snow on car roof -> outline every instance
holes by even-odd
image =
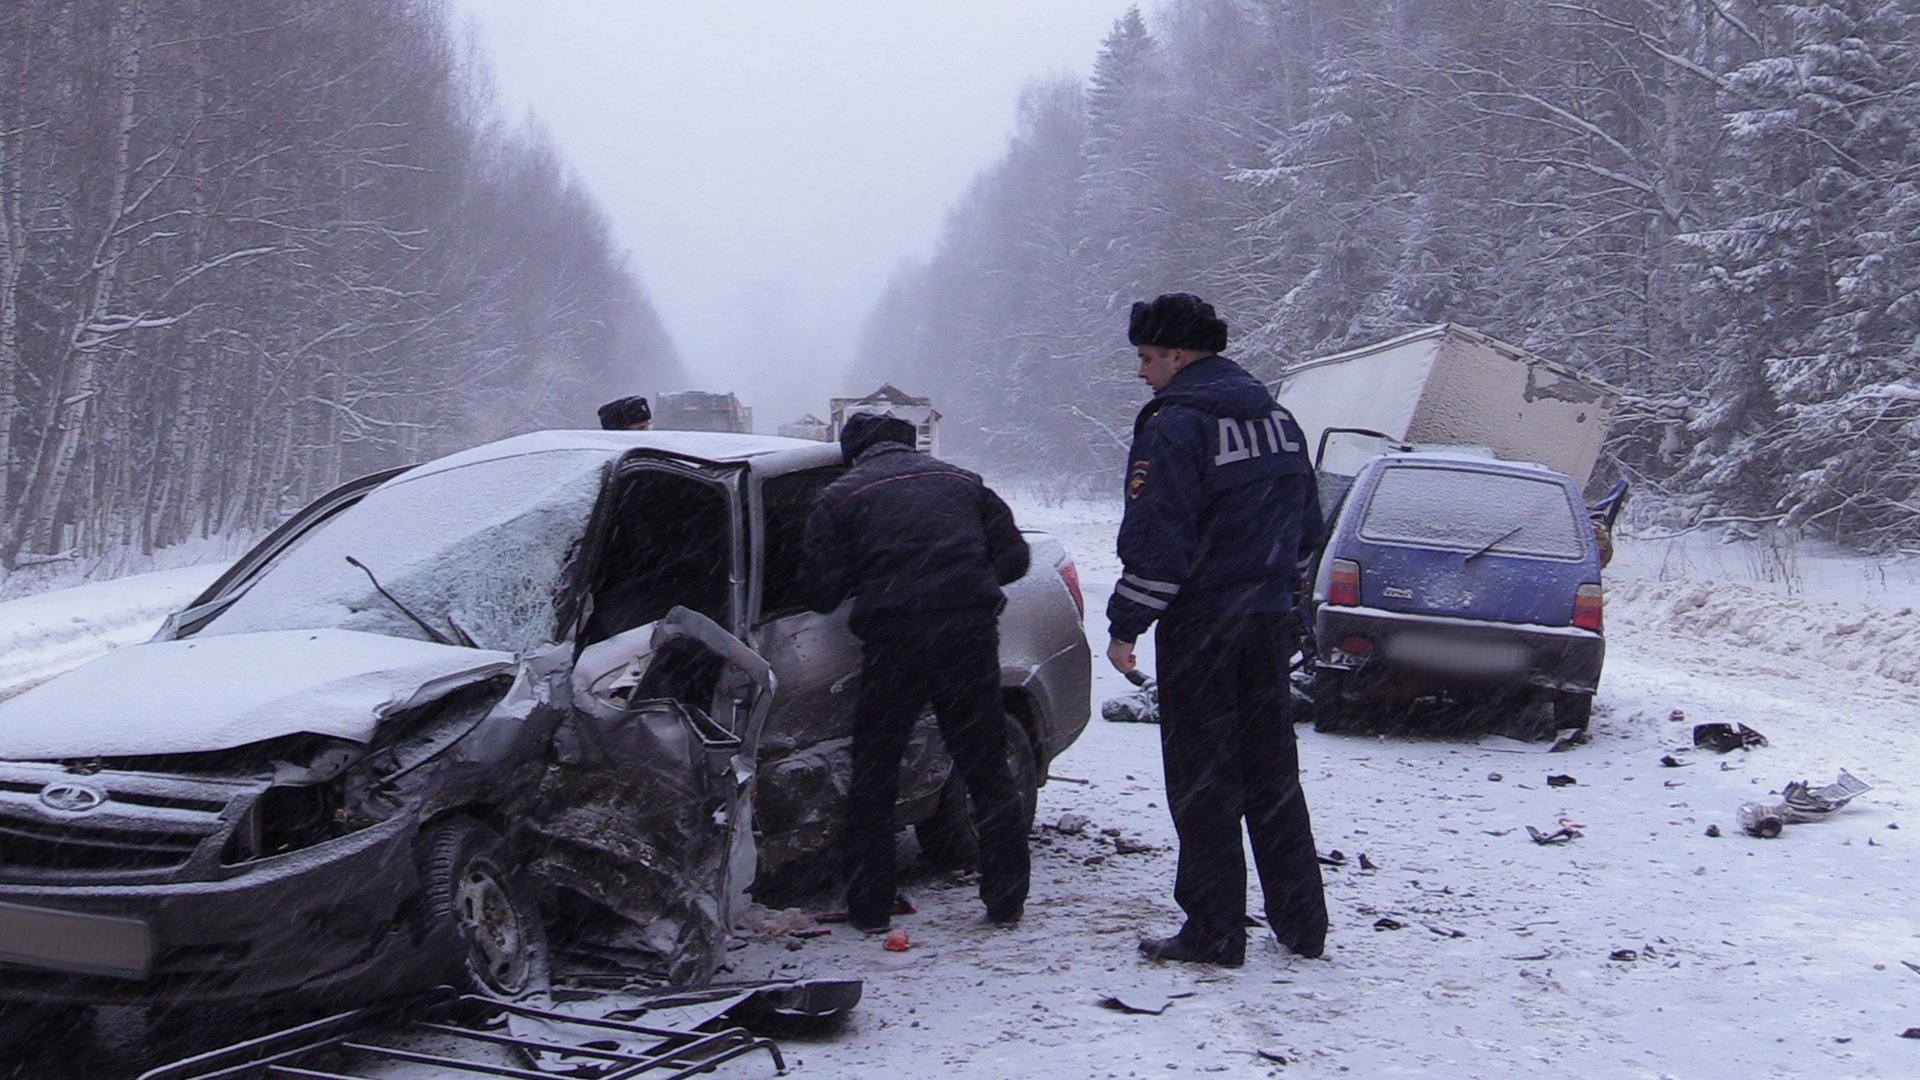
[[[1449,465],[1466,464],[1492,471],[1520,473],[1540,473],[1560,477],[1565,475],[1542,464],[1531,462],[1506,460],[1468,451],[1422,450],[1418,451],[1393,451],[1383,455],[1388,464],[1434,465],[1445,464]]]
[[[749,463],[755,470],[775,472],[832,464],[842,460],[838,444],[775,436],[695,431],[611,431],[583,429],[538,431],[477,446],[423,464],[395,480],[411,479],[480,462],[525,455],[556,452],[599,451],[611,459],[632,450],[653,450],[669,455],[714,463]]]

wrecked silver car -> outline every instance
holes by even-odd
[[[600,927],[599,942],[649,959],[676,983],[711,977],[740,894],[808,884],[840,831],[859,652],[842,611],[816,615],[798,602],[799,536],[814,494],[844,469],[836,447],[812,442],[707,433],[541,432],[352,483],[318,500],[260,543],[146,644],[123,649],[0,704],[0,1002],[75,1003],[349,998],[452,980],[491,994],[514,994],[543,978],[549,928]],[[1090,663],[1074,566],[1055,539],[1032,533],[1033,570],[1008,588],[1002,647],[1010,762],[1030,799],[1050,760],[1073,741],[1089,717]],[[898,816],[938,859],[964,859],[971,840],[964,798],[929,716],[903,771]]]

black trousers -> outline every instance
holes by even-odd
[[[887,922],[895,895],[894,825],[900,763],[918,716],[930,702],[935,712],[943,741],[971,795],[979,844],[980,894],[990,917],[1010,915],[1024,903],[1029,888],[1029,854],[1021,801],[1007,764],[996,625],[958,626],[929,619],[909,626],[894,625],[863,644],[862,680],[855,709],[846,837],[847,910],[851,921],[869,926]]]
[[[1163,619],[1155,632],[1167,801],[1180,843],[1174,896],[1188,918],[1179,935],[1186,944],[1207,952],[1239,953],[1245,946],[1246,872],[1241,835],[1244,820],[1264,895],[1268,922],[1280,943],[1297,952],[1318,956],[1328,924],[1321,874],[1299,773],[1297,743],[1291,720],[1288,669],[1293,636],[1286,614],[1219,619]]]

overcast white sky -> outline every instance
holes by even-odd
[[[938,3],[832,0],[455,0],[457,16],[470,18],[490,54],[508,110],[531,109],[600,200],[700,389],[734,390],[752,407],[762,432],[807,412],[822,414],[832,394],[873,389],[841,385],[862,322],[900,260],[930,253],[948,211],[974,175],[1000,156],[1012,131],[1019,89],[1030,79],[1061,74],[1084,80],[1104,36],[1131,0],[972,0]],[[684,389],[609,386],[606,394]]]

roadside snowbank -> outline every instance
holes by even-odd
[[[1920,684],[1920,614],[1906,606],[1884,611],[1783,596],[1738,582],[1686,580],[1628,580],[1608,588],[1608,618],[1630,624],[1638,630],[1666,632],[1718,648],[1728,645],[1819,661],[1838,670],[1868,672],[1909,685]]]
[[[168,614],[187,603],[224,571],[226,563],[162,571],[67,588],[0,603],[0,699],[11,696],[121,645],[139,642],[151,637]]]

